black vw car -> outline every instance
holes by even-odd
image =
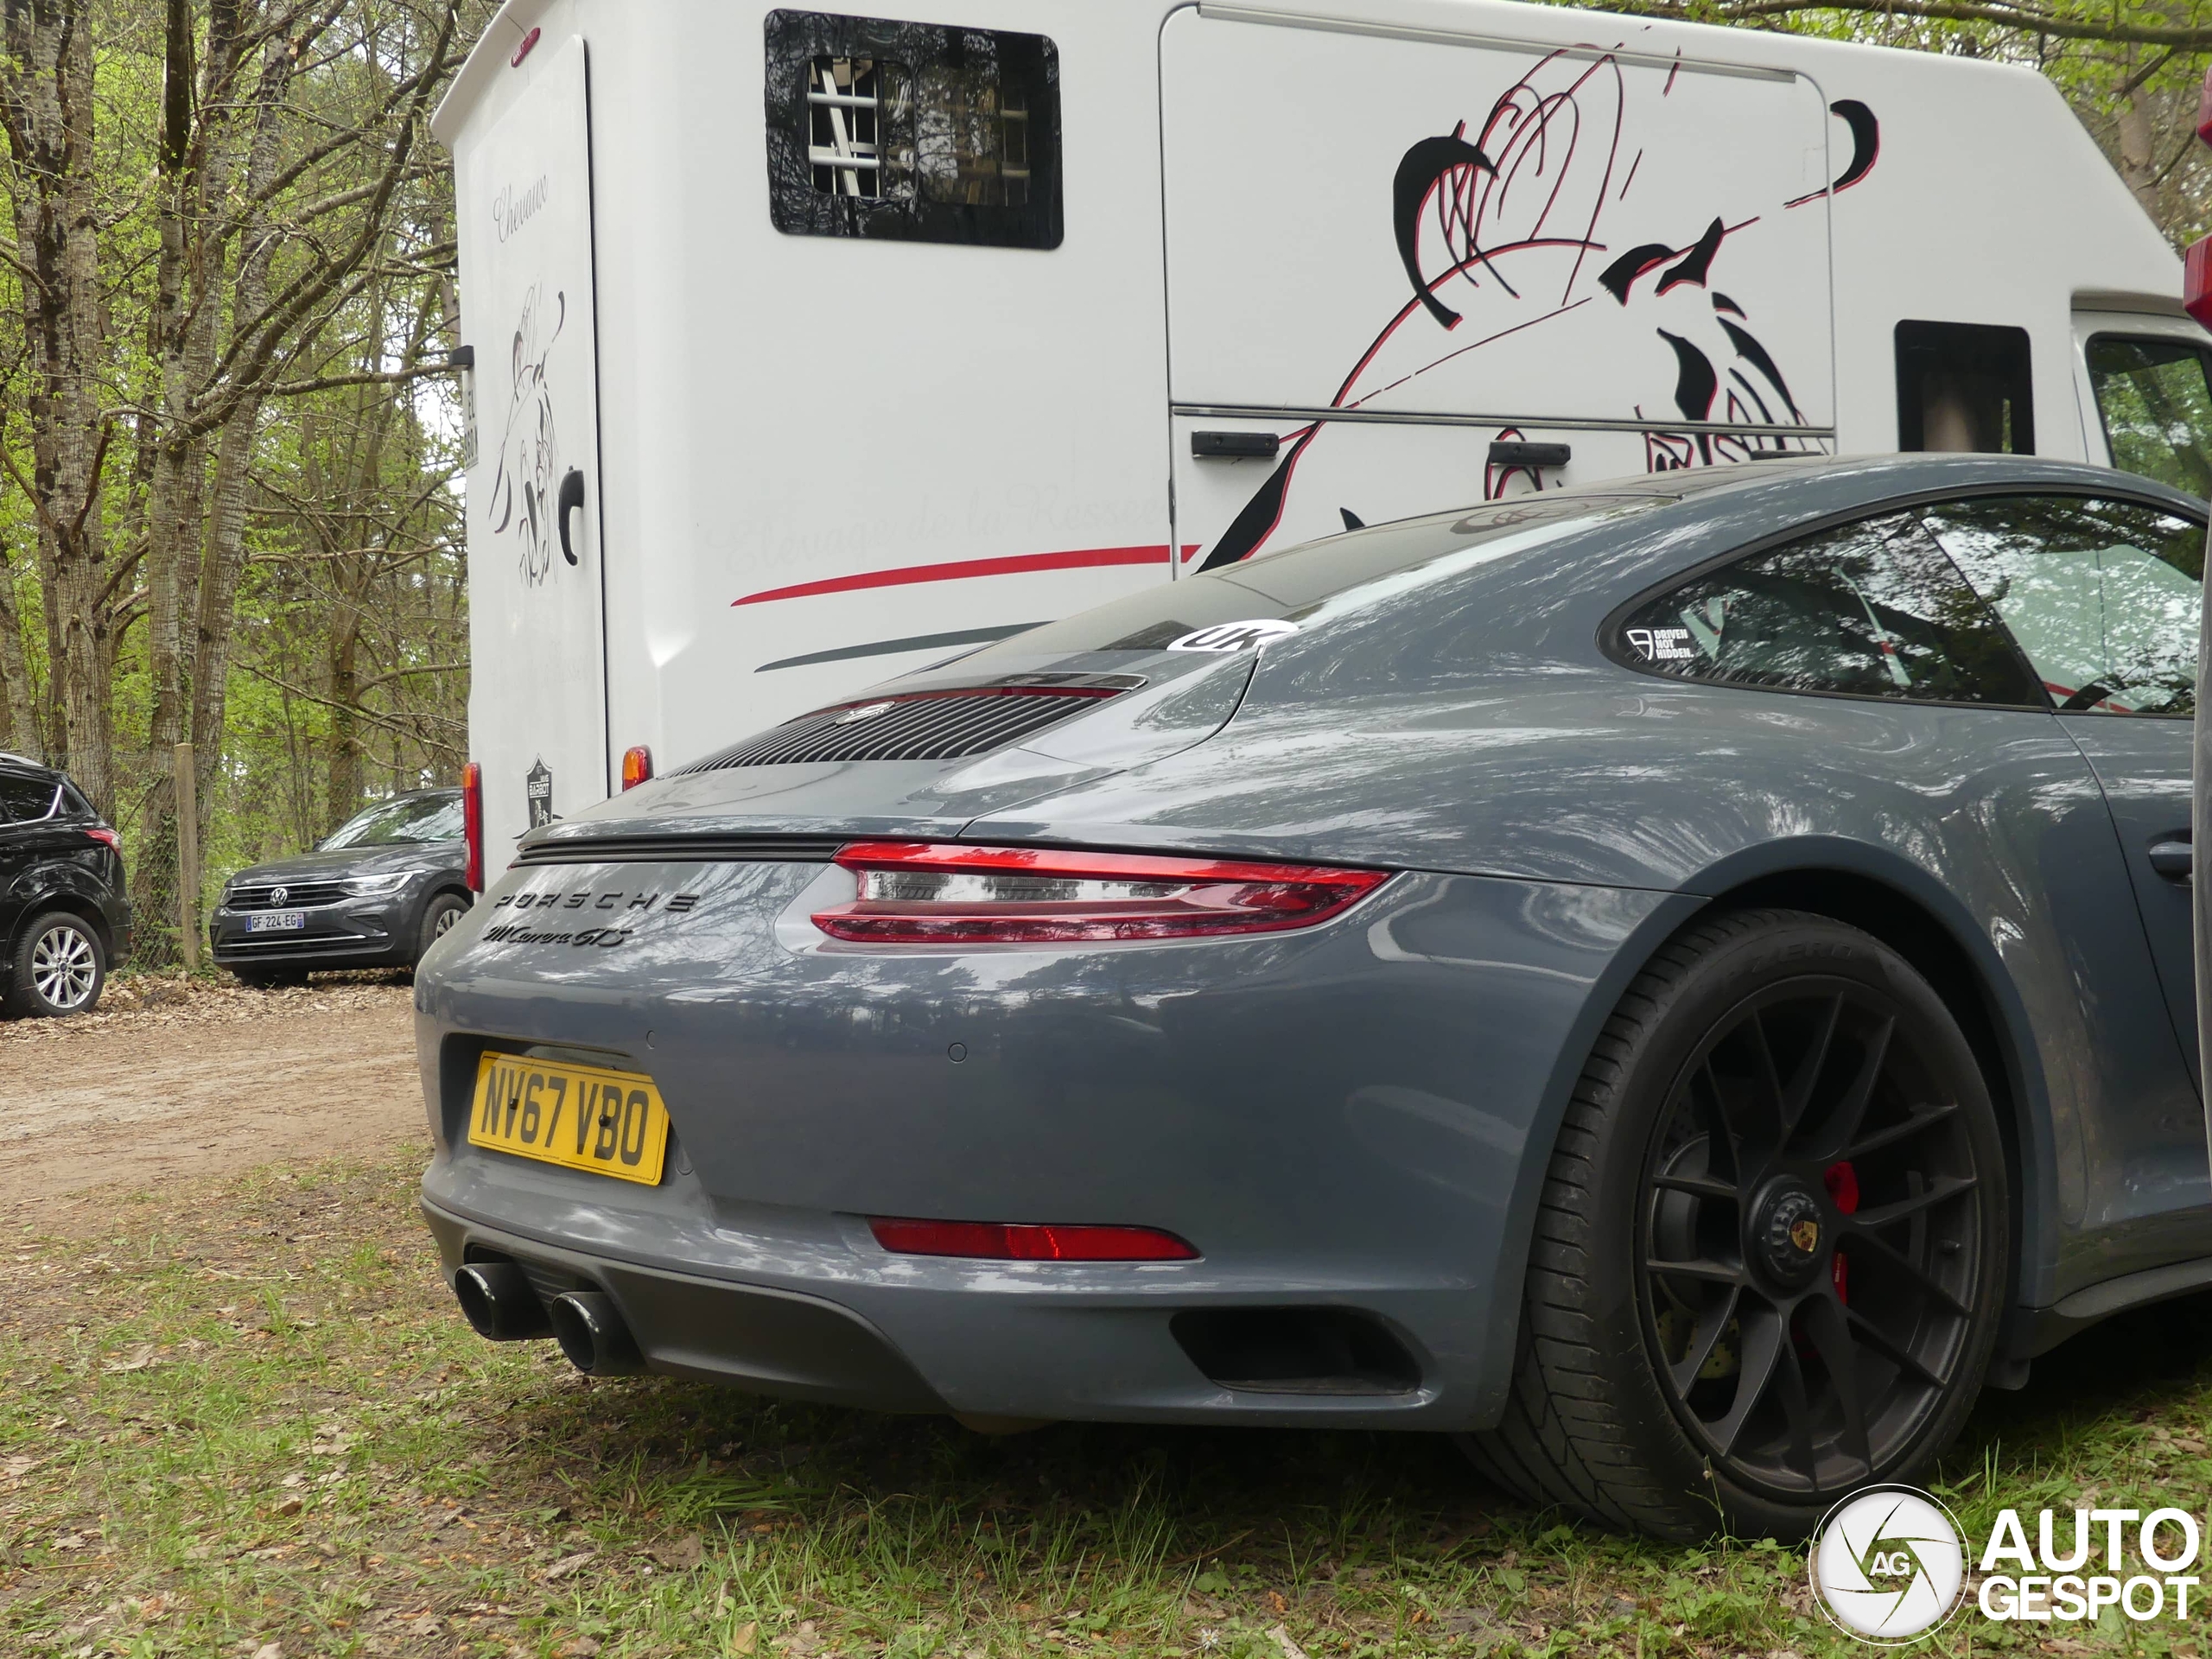
[[[130,922],[118,836],[63,773],[15,755],[0,755],[0,941],[4,941],[4,1001],[9,1014],[51,1017],[87,1012],[98,1003],[109,966],[128,953]]]
[[[459,790],[438,789],[402,794],[363,810],[309,852],[250,867],[226,881],[210,926],[213,960],[251,985],[298,982],[312,969],[409,966],[469,907],[461,797]]]

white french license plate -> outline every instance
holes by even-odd
[[[303,930],[307,923],[304,911],[293,910],[256,913],[247,918],[247,931],[253,932]]]

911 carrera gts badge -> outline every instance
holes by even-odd
[[[1624,631],[1627,640],[1647,661],[1691,660],[1697,654],[1692,646],[1690,631],[1686,628],[1630,628]]]
[[[888,711],[896,705],[893,700],[883,700],[854,707],[842,711],[834,717],[832,723],[838,725],[846,725],[877,717]]]
[[[1262,619],[1212,625],[1182,636],[1167,645],[1168,651],[1228,653],[1260,647],[1271,639],[1298,632],[1298,624],[1287,620]]]

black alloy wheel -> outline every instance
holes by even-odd
[[[1763,910],[1697,922],[1656,953],[1610,1020],[1567,1111],[1549,1166],[1532,1246],[1511,1393],[1503,1421],[1467,1445],[1486,1474],[1533,1503],[1565,1505],[1600,1522],[1688,1538],[1724,1528],[1740,1535],[1802,1535],[1840,1495],[1871,1482],[1911,1482],[1962,1424],[1988,1368],[2006,1275],[2011,1221],[2005,1162],[1993,1103],[1973,1051],[1942,999],[1901,957],[1872,938],[1822,916]]]
[[[1779,1499],[1830,1499],[1872,1479],[1941,1405],[1962,1370],[1981,1263],[1983,1190],[1959,1103],[1947,1097],[1896,999],[1856,981],[1805,976],[1748,999],[1700,1047],[1669,1101],[1644,1183],[1637,1290],[1645,1339],[1675,1413],[1711,1459],[1739,1483]]]

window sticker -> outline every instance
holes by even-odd
[[[1268,641],[1298,632],[1300,625],[1287,620],[1264,619],[1217,624],[1196,630],[1168,643],[1167,651],[1227,653],[1263,646]]]
[[[1632,627],[1625,631],[1628,642],[1647,661],[1694,659],[1697,654],[1690,645],[1691,631],[1688,628],[1651,628]]]

